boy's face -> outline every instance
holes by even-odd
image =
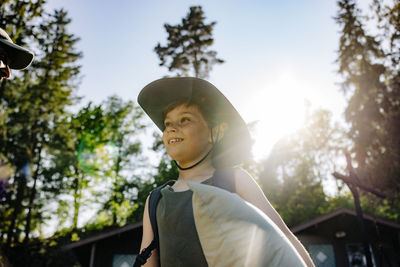
[[[195,163],[199,160],[211,149],[212,145],[210,133],[210,129],[202,114],[197,106],[190,106],[183,104],[176,107],[167,113],[164,121],[165,127],[163,134],[163,142],[168,154],[175,160],[179,162],[180,166],[185,167],[189,166]]]

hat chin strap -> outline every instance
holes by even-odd
[[[191,166],[187,167],[181,167],[174,159],[173,161],[180,171],[181,170],[187,170],[191,169],[195,167],[205,160],[209,155],[214,148],[216,143],[218,142],[219,133],[220,131],[219,126],[218,128],[217,137],[215,142],[213,142],[213,144],[211,148],[203,158],[202,158],[197,162]],[[211,139],[213,140],[213,136],[212,129],[210,131],[211,135]]]
[[[202,159],[201,159],[196,163],[191,166],[187,167],[181,167],[174,159],[173,161],[178,168],[178,169],[182,170],[186,170],[191,169],[195,167],[205,160],[208,156],[212,150],[214,148],[212,147]]]

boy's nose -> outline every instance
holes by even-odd
[[[171,125],[167,127],[166,126],[166,131],[169,132],[175,132],[176,131],[176,127]]]
[[[166,127],[166,131],[169,132],[174,132],[178,130],[176,129],[180,126],[176,123],[168,123],[170,124]]]

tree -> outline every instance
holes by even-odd
[[[335,19],[339,26],[341,35],[337,62],[339,66],[338,72],[343,76],[342,89],[348,99],[348,104],[345,111],[345,118],[350,126],[348,134],[353,143],[352,151],[357,165],[356,171],[363,182],[387,194],[388,198],[388,204],[392,207],[391,212],[398,221],[400,208],[400,114],[400,54],[400,1],[385,2],[381,1],[372,1],[368,17],[363,15],[355,0],[342,0],[338,2],[339,10]],[[371,25],[376,25],[371,31]]]
[[[32,21],[36,19],[42,14],[44,1],[32,1],[28,2],[22,1],[2,1],[0,4],[0,27],[6,30],[12,38],[13,42],[23,46],[30,42],[32,33],[34,28]],[[12,163],[5,155],[9,149],[6,144],[9,132],[6,128],[13,127],[7,122],[10,120],[9,115],[15,108],[12,103],[16,94],[11,91],[15,88],[26,87],[24,83],[23,79],[14,79],[14,81],[4,80],[0,85],[0,157],[3,161],[10,169],[15,170],[15,159]],[[2,234],[1,236],[2,240],[6,236],[7,229],[13,229],[15,224],[16,217],[21,208],[19,204],[14,205],[14,211],[12,215],[10,210],[6,210],[13,201],[12,195],[8,195],[5,203],[0,208],[0,216],[4,218],[12,216],[11,222],[3,219],[1,224]],[[25,185],[25,181],[17,178],[21,175],[21,166],[19,166],[19,172],[11,171],[6,176],[14,175],[15,182],[10,185],[11,190],[16,188],[16,184],[19,183],[17,199],[21,200],[23,197],[23,193]],[[11,153],[14,154],[15,150]],[[17,93],[22,94],[22,92]]]
[[[136,204],[137,208],[133,214],[131,220],[133,221],[142,220],[146,199],[151,191],[157,187],[162,185],[171,180],[176,180],[179,174],[178,169],[168,155],[165,149],[163,144],[162,137],[157,133],[153,133],[154,141],[152,148],[154,151],[160,153],[161,157],[159,162],[156,168],[156,172],[154,175],[150,173],[150,177],[147,177],[141,181],[138,188],[138,192],[136,200]]]
[[[32,2],[10,1],[2,5],[3,19],[10,19],[17,17],[22,21],[14,26],[6,21],[10,33],[16,32],[15,41],[20,44],[27,43],[35,49],[36,59],[33,63],[31,69],[22,73],[10,81],[1,84],[1,101],[7,112],[4,122],[3,134],[0,140],[0,151],[15,168],[17,172],[11,177],[10,186],[12,190],[7,202],[2,207],[2,214],[7,222],[7,246],[18,241],[23,235],[26,243],[29,240],[32,228],[36,229],[43,221],[42,215],[43,201],[37,194],[39,187],[46,183],[46,178],[43,174],[44,167],[46,160],[46,151],[50,143],[51,137],[58,131],[58,126],[65,114],[65,108],[73,102],[72,92],[76,85],[74,82],[80,71],[80,66],[75,62],[81,57],[81,53],[75,49],[75,45],[79,39],[67,32],[67,26],[70,22],[66,12],[62,10],[55,11],[51,14],[43,13],[42,1]],[[16,17],[15,13],[23,15]]]
[[[69,229],[75,234],[71,237],[76,240],[82,233],[82,229],[78,229],[78,221],[85,207],[98,209],[97,213],[88,223],[86,230],[93,230],[111,226],[122,225],[128,222],[136,210],[137,191],[141,183],[138,172],[145,160],[141,153],[141,144],[137,138],[139,133],[145,127],[141,122],[143,112],[130,101],[124,101],[118,97],[112,96],[99,105],[88,104],[77,113],[67,118],[63,124],[63,129],[53,142],[52,158],[50,167],[47,174],[52,182],[47,183],[46,191],[50,194],[56,193],[50,197],[57,200],[58,206],[56,214],[58,221],[59,230]]]
[[[337,168],[334,161],[343,146],[342,132],[338,124],[331,123],[331,115],[328,111],[322,110],[318,110],[306,119],[305,127],[294,134],[281,139],[274,147],[270,155],[263,163],[264,170],[261,172],[260,181],[263,189],[266,195],[288,225],[293,226],[301,222],[308,220],[325,213],[333,208],[329,201],[329,195],[325,193],[323,185],[329,178],[333,169]]]
[[[38,18],[43,12],[43,6],[45,1],[41,0],[36,1],[2,1],[0,4],[0,27],[6,31],[10,35],[13,40],[13,42],[19,45],[25,46],[30,43],[33,30],[35,25],[31,22]],[[5,137],[5,127],[4,122],[7,117],[8,112],[7,101],[5,101],[4,96],[5,90],[9,81],[4,80],[0,85],[0,136]]]
[[[87,204],[83,198],[84,194],[88,188],[93,187],[97,178],[102,176],[101,169],[102,157],[98,157],[96,151],[100,145],[104,145],[106,138],[106,124],[103,110],[101,105],[93,105],[90,101],[87,105],[80,109],[77,113],[65,118],[57,135],[53,138],[50,152],[52,156],[51,164],[46,170],[46,176],[49,180],[42,190],[48,192],[49,198],[57,199],[59,204],[58,211],[60,227],[66,218],[72,218],[71,223],[71,227],[72,231],[76,231],[78,227],[78,220],[83,203]],[[65,199],[65,195],[72,196],[72,203]],[[68,211],[72,210],[72,214]]]
[[[182,19],[181,24],[173,25],[165,24],[164,27],[168,34],[168,41],[166,46],[162,46],[159,42],[154,49],[160,60],[160,66],[165,66],[172,72],[177,71],[179,75],[187,76],[192,71],[195,77],[207,78],[214,65],[224,63],[222,59],[217,58],[217,51],[207,49],[213,44],[214,40],[212,36],[212,32],[216,23],[215,21],[208,24],[205,23],[205,17],[201,6],[192,6],[186,17]]]
[[[214,41],[212,34],[216,22],[206,23],[204,13],[201,6],[192,6],[186,17],[182,19],[181,23],[176,25],[165,24],[164,27],[168,34],[168,41],[166,46],[162,46],[159,42],[154,49],[160,60],[160,66],[166,66],[172,72],[177,71],[178,76],[188,76],[192,71],[195,77],[203,78],[207,78],[214,65],[224,63],[222,59],[217,58],[217,52],[213,50],[208,50]],[[157,173],[148,180],[143,181],[138,192],[138,200],[137,198],[138,210],[134,215],[138,220],[142,217],[145,201],[148,195],[152,189],[178,177],[178,170],[163,148],[162,139],[158,133],[153,133],[155,140],[153,146],[154,151],[161,153],[160,161],[157,167]]]
[[[138,176],[137,170],[141,168],[145,160],[141,154],[141,143],[136,137],[145,126],[141,123],[143,113],[139,107],[134,105],[132,101],[125,102],[120,98],[113,96],[103,103],[105,113],[107,136],[113,146],[114,152],[109,168],[106,171],[106,176],[110,180],[111,186],[111,190],[105,194],[110,197],[102,204],[102,208],[99,214],[108,221],[107,225],[121,225],[126,224],[138,207],[137,200],[138,188],[141,180]]]
[[[177,71],[178,76],[188,76],[192,71],[195,77],[203,78],[207,78],[214,64],[223,64],[223,59],[217,58],[217,52],[209,49],[214,41],[212,34],[216,22],[206,23],[204,13],[201,6],[192,6],[186,17],[182,19],[181,24],[174,25],[166,24],[164,26],[168,34],[168,41],[166,46],[162,46],[159,42],[154,49],[161,61],[160,66],[166,66],[172,72]],[[161,154],[160,162],[156,168],[157,173],[149,179],[142,182],[138,191],[137,204],[137,211],[132,215],[137,219],[141,219],[143,212],[146,198],[152,189],[178,177],[178,170],[163,148],[162,139],[158,133],[153,134],[155,140],[153,146],[153,150]]]

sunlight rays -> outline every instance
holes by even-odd
[[[287,70],[280,73],[268,81],[264,81],[254,84],[253,94],[249,96],[245,108],[246,117],[256,118],[257,123],[252,131],[252,135],[255,140],[255,144],[253,148],[253,152],[256,159],[266,156],[274,143],[284,136],[294,132],[302,126],[304,122],[305,113],[309,104],[308,98],[316,90],[315,85],[311,84],[300,77],[293,72]]]

